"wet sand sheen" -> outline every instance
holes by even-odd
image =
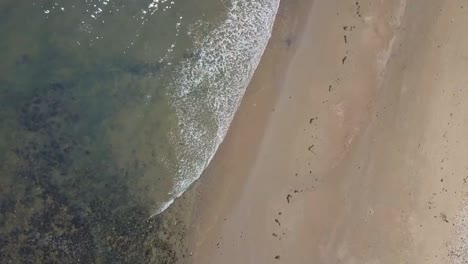
[[[462,34],[468,15],[460,4],[444,1],[386,1],[380,4],[373,1],[344,2],[343,1],[282,2],[272,39],[223,145],[197,187],[199,211],[192,229],[191,239],[194,263],[348,263],[463,263],[467,262],[466,246],[450,241],[463,241],[459,236],[467,232],[459,223],[463,220],[462,201],[467,198],[466,169],[465,160],[468,141],[462,132],[468,128],[464,115],[468,109],[463,103],[468,98],[467,77],[462,74],[467,63],[462,58],[467,53],[462,47],[468,38]]]

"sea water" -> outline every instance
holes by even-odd
[[[163,244],[146,245],[152,235],[146,220],[161,213],[199,177],[214,155],[226,132],[269,39],[279,0],[172,0],[1,0],[0,5],[0,258],[26,263],[40,260],[44,262],[131,262],[152,259],[146,250]]]

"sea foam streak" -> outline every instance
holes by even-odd
[[[175,198],[179,197],[201,174],[213,157],[224,137],[243,96],[247,86],[257,66],[270,38],[274,20],[279,6],[279,0],[233,0],[225,22],[196,44],[199,53],[196,60],[185,62],[177,72],[177,76],[168,91],[171,102],[176,111],[179,122],[177,131],[172,131],[172,138],[178,162],[176,173],[176,182],[171,194],[172,200],[162,204],[152,216],[159,214],[171,205]]]

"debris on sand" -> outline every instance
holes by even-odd
[[[280,227],[281,225],[281,224],[278,219],[275,219],[275,221]]]

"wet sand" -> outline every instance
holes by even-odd
[[[468,176],[468,122],[466,118],[468,93],[468,50],[468,38],[463,27],[468,23],[468,7],[457,1],[364,1],[352,2],[317,0],[305,1],[282,1],[272,39],[227,136],[212,163],[195,188],[197,194],[197,212],[189,239],[192,245],[192,261],[198,263],[467,263],[467,216]]]

